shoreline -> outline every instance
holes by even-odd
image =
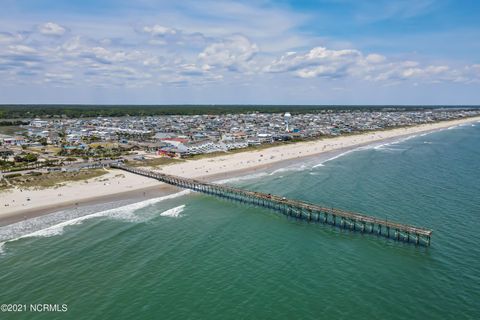
[[[38,217],[60,211],[85,207],[121,201],[122,200],[131,200],[132,203],[159,197],[182,191],[179,188],[161,183],[159,186],[147,187],[142,189],[138,189],[99,196],[95,196],[75,201],[75,200],[66,201],[55,205],[46,205],[20,210],[0,217],[0,227],[26,220]]]
[[[156,170],[166,173],[180,176],[184,175],[209,181],[219,181],[237,178],[262,172],[281,169],[297,163],[322,156],[321,162],[356,149],[377,143],[384,144],[421,133],[429,133],[439,131],[454,126],[480,121],[480,117],[453,120],[402,128],[394,128],[387,130],[366,132],[358,134],[277,146],[257,151],[250,151],[193,160],[188,160],[182,163],[169,165]],[[111,169],[107,175],[109,180],[108,184],[99,182],[105,181],[92,181],[87,185],[80,183],[70,183],[56,189],[26,190],[22,192],[17,189],[7,192],[0,193],[0,227],[63,210],[108,203],[122,200],[141,201],[178,192],[182,189],[167,185],[158,181]],[[36,199],[36,203],[24,201],[26,197]],[[65,194],[65,198],[55,197],[55,193]],[[123,179],[117,177],[121,173],[127,176]],[[6,202],[10,205],[5,207]]]

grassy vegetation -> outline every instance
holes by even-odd
[[[65,182],[80,181],[84,181],[90,179],[100,177],[108,172],[97,168],[96,170],[84,170],[77,172],[59,172],[27,174],[19,176],[17,175],[5,176],[6,179],[0,180],[0,190],[6,190],[15,187],[27,189],[36,189],[55,188],[64,185]]]
[[[58,154],[61,150],[61,148],[56,146],[50,145],[49,145],[41,148],[39,152],[46,153],[54,154]]]
[[[99,147],[108,149],[117,148],[118,148],[118,143],[106,142],[93,142],[89,144],[90,149],[91,148],[99,148]]]
[[[20,127],[16,126],[0,126],[0,134],[9,135],[13,135],[18,132],[25,132],[26,130]]]

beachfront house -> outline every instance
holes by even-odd
[[[215,143],[210,141],[207,141],[203,142],[195,143],[187,145],[187,149],[189,154],[195,155],[196,154],[200,154],[227,151],[227,148],[224,143]]]
[[[26,143],[25,138],[20,136],[15,136],[17,137],[12,137],[4,138],[3,140],[3,144],[8,145],[16,145],[20,146],[25,144]]]
[[[188,149],[183,145],[180,145],[176,147],[171,147],[169,146],[163,147],[157,151],[157,155],[170,157],[173,158],[182,158],[188,155],[189,155]]]
[[[272,136],[272,134],[264,133],[259,133],[261,134],[257,134],[257,137],[260,142],[265,143],[271,143],[273,139]]]
[[[239,149],[248,147],[248,142],[246,141],[241,141],[239,142],[226,142],[225,145],[227,149],[228,150]]]
[[[38,128],[47,127],[49,123],[47,120],[42,120],[38,118],[36,118],[30,122],[30,126],[33,127]]]

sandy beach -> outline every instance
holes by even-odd
[[[168,174],[208,180],[218,180],[248,174],[274,166],[338,150],[348,150],[360,146],[405,136],[443,129],[467,123],[480,121],[480,117],[470,118],[381,131],[375,131],[366,133],[291,144],[280,145],[262,150],[245,152],[187,161],[155,169]],[[150,198],[177,191],[178,189],[151,179],[116,170],[109,170],[106,174],[100,177],[84,181],[71,182],[57,188],[38,190],[26,190],[14,189],[0,193],[0,226],[67,208],[104,202],[104,203],[127,198],[137,198],[141,199]]]

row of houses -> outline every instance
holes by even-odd
[[[241,142],[218,142],[206,141],[194,143],[185,143],[169,140],[165,141],[166,145],[167,146],[161,147],[157,150],[157,154],[172,157],[176,157],[180,158],[192,155],[202,154],[206,154],[218,152],[225,152],[234,149],[239,149],[248,147],[249,145],[247,141]]]
[[[17,136],[13,137],[5,137],[1,139],[0,140],[1,141],[3,145],[16,146],[21,146],[26,144],[26,140],[25,137],[21,136]]]
[[[41,144],[74,149],[86,149],[94,142],[102,142],[121,145],[124,150],[142,150],[147,152],[177,156],[223,151],[282,140],[340,135],[346,133],[382,129],[394,126],[405,126],[436,121],[453,119],[480,114],[480,110],[442,109],[413,111],[405,110],[389,110],[381,111],[355,110],[357,111],[324,110],[314,113],[299,114],[265,113],[256,112],[241,114],[203,115],[176,115],[149,117],[136,117],[63,119],[59,118],[46,120],[36,119],[31,120],[29,125],[22,128],[27,131],[25,137],[21,136],[6,137],[0,140],[3,145],[19,146]]]

